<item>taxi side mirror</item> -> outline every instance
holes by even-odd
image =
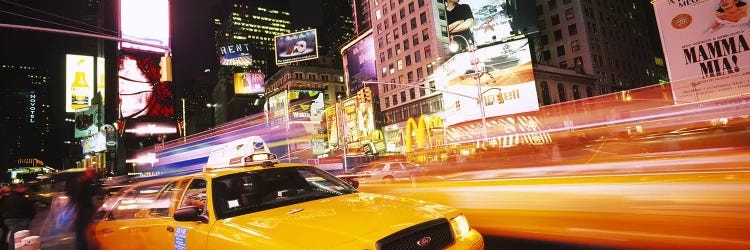
[[[202,212],[196,207],[192,206],[188,206],[186,207],[182,207],[175,211],[174,216],[173,216],[176,221],[199,221],[204,223],[208,223],[208,218],[202,215]]]

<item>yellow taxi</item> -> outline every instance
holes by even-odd
[[[95,238],[102,249],[315,249],[484,249],[483,237],[470,226],[461,211],[450,207],[417,200],[359,192],[347,183],[329,173],[309,165],[277,163],[273,154],[262,153],[248,156],[243,159],[233,159],[233,164],[241,167],[208,169],[198,174],[147,181],[135,184],[103,204],[93,228]]]

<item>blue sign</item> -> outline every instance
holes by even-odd
[[[177,250],[186,250],[186,248],[187,228],[180,227],[176,227],[175,231],[174,240],[174,249]]]

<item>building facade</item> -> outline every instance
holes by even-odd
[[[663,58],[660,44],[652,38],[655,30],[648,27],[653,27],[653,8],[648,1],[636,0],[609,2],[589,0],[546,0],[537,2],[537,14],[540,33],[533,36],[536,63],[562,68],[575,69],[583,73],[596,76],[596,87],[593,94],[599,95],[656,84],[666,75],[666,69],[659,58]],[[543,105],[553,104],[555,100],[563,102],[560,98],[550,98],[544,100]]]
[[[51,161],[55,155],[51,150],[54,143],[50,130],[52,121],[49,94],[49,77],[47,71],[34,66],[2,64],[0,68],[0,100],[1,104],[0,115],[2,130],[0,137],[2,161],[1,165],[3,173],[12,168],[18,166],[17,159],[32,158],[39,159],[43,162]]]

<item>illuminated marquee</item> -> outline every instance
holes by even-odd
[[[408,153],[413,151],[413,147],[414,139],[411,137],[416,137],[416,143],[418,148],[425,148],[426,141],[430,141],[430,135],[429,131],[433,128],[443,128],[443,119],[438,116],[434,116],[428,117],[422,114],[416,122],[413,118],[409,118],[406,123],[405,138],[405,152]]]

